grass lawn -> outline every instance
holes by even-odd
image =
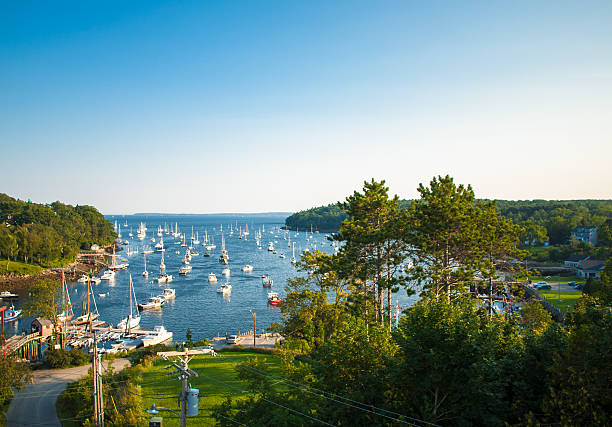
[[[29,264],[24,263],[15,261],[9,261],[7,270],[7,259],[0,259],[0,274],[7,273],[14,273],[22,275],[36,274],[42,272],[43,268],[37,265]]]
[[[560,294],[561,299],[559,299],[559,291],[538,291],[539,294],[546,298],[546,300],[556,307],[560,309],[564,313],[575,304],[578,299],[582,297],[582,292],[578,291],[561,291]]]
[[[189,382],[193,388],[199,389],[200,394],[199,405],[200,409],[198,417],[188,417],[188,425],[215,425],[215,421],[211,414],[211,408],[225,401],[227,394],[239,399],[246,398],[246,393],[242,394],[240,390],[246,390],[245,384],[236,377],[237,373],[234,367],[252,357],[257,357],[261,360],[266,360],[270,375],[279,375],[280,359],[274,355],[251,352],[247,350],[243,352],[219,352],[220,357],[214,357],[207,355],[194,357],[189,364],[189,368],[197,372],[199,377],[192,377]],[[181,383],[175,376],[159,377],[173,371],[175,368],[164,369],[168,364],[165,360],[160,360],[144,371],[141,387],[143,396],[157,396],[156,398],[143,398],[145,406],[142,410],[149,409],[154,401],[157,406],[167,407],[179,411],[176,398],[170,399],[160,398],[166,396],[175,396],[179,394],[181,389]],[[164,418],[164,427],[179,426],[181,421],[170,411],[161,411],[158,415]]]
[[[528,276],[532,282],[537,282],[544,281],[550,283],[558,283],[579,282],[584,282],[584,280],[579,278],[575,276]]]

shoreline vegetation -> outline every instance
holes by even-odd
[[[612,255],[612,200],[569,200],[563,201],[549,200],[496,200],[496,208],[499,213],[524,229],[520,237],[521,248],[528,250],[527,260],[542,262],[551,261],[560,262],[574,254],[589,256],[599,259],[606,259]],[[295,231],[316,231],[326,233],[337,233],[343,221],[347,219],[347,213],[339,203],[311,208],[295,213],[286,218],[284,229]],[[598,227],[598,244],[592,245],[571,239],[571,232],[577,227],[583,225],[588,226],[593,225]],[[399,209],[409,210],[415,201],[411,200],[398,200]],[[489,200],[478,200],[483,203]]]
[[[13,198],[0,192],[0,285],[5,291],[26,287],[39,280],[46,278],[59,278],[63,270],[69,277],[98,269],[95,265],[89,265],[78,258],[81,251],[90,249],[92,245],[96,244],[103,248],[110,247],[114,242],[117,236],[111,223],[94,207],[86,205],[78,205],[74,206],[57,201],[49,204],[40,204]]]

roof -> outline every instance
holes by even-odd
[[[604,262],[600,260],[594,260],[588,259],[581,262],[580,263],[578,268],[582,270],[603,270],[604,266]]]
[[[591,257],[583,255],[578,255],[574,254],[567,258],[565,261],[574,262],[578,262],[589,259]]]
[[[574,231],[577,232],[581,232],[590,231],[597,228],[596,226],[577,226]]]
[[[37,318],[33,320],[36,321],[42,325],[52,325],[52,322],[50,320],[42,318]]]

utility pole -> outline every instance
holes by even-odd
[[[92,362],[93,384],[93,396],[94,412],[93,416],[95,425],[98,426],[99,417],[98,398],[97,399],[98,392],[97,388],[98,384],[97,379],[97,360],[95,340],[95,332],[94,334],[93,344],[92,351]]]
[[[94,330],[93,338],[92,359],[93,383],[93,392],[94,414],[94,425],[97,427],[104,427],[103,391],[102,389],[101,370],[101,363],[100,356],[97,351],[97,344]]]
[[[253,343],[254,349],[256,346],[256,314],[257,313],[253,312],[253,332]]]
[[[195,389],[191,389],[188,381],[191,376],[198,377],[198,373],[188,368],[188,364],[191,359],[190,354],[202,354],[201,352],[197,351],[190,353],[189,349],[185,348],[182,354],[173,352],[165,353],[159,353],[164,359],[169,361],[170,365],[165,368],[172,366],[177,369],[172,374],[178,373],[179,375],[178,379],[182,380],[182,390],[179,396],[179,404],[181,407],[180,417],[181,421],[181,427],[186,427],[186,420],[188,415],[197,415],[197,405],[194,413],[188,411],[188,398],[191,391],[198,393],[200,392]],[[177,356],[180,358],[172,362],[168,359],[168,355]]]

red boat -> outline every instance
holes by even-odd
[[[277,305],[282,303],[283,302],[276,292],[269,292],[268,295],[268,303],[272,305]]]

